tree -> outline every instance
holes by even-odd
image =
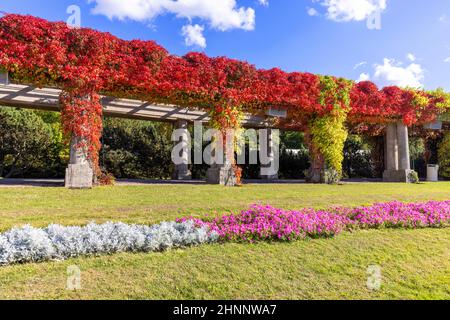
[[[117,178],[145,178],[143,179],[156,178],[165,179],[170,178],[172,169],[171,150],[173,145],[171,138],[172,125],[164,123],[153,123],[145,121],[141,121],[112,118],[106,118],[104,122],[103,140],[100,161],[105,170],[112,173]]]
[[[440,169],[440,173],[442,177],[446,178],[450,178],[450,132],[447,132],[439,145],[438,153],[438,157]]]
[[[371,146],[362,136],[354,135],[349,135],[345,143],[344,152],[344,157],[343,166],[346,176],[350,178],[361,178],[366,177],[371,178],[375,177],[375,166],[371,156],[372,150]]]
[[[52,131],[49,125],[44,122],[35,112],[28,110],[18,110],[10,108],[0,108],[0,175],[8,178],[18,174],[23,174],[30,169],[45,166],[47,153],[48,149],[52,142]]]

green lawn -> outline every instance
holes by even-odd
[[[109,256],[76,258],[67,261],[0,267],[0,298],[107,298],[192,299],[196,298],[235,299],[297,299],[348,298],[352,299],[391,298],[429,298],[450,299],[450,229],[423,229],[419,230],[373,230],[342,234],[335,238],[283,243],[235,244],[217,244],[160,253],[138,254],[120,254]],[[150,224],[187,215],[201,216],[243,209],[253,203],[264,203],[285,208],[317,207],[324,208],[333,205],[355,206],[390,200],[417,201],[450,199],[450,183],[443,183],[414,185],[398,184],[350,184],[338,186],[312,185],[249,185],[239,188],[199,185],[158,185],[98,188],[86,191],[74,191],[57,188],[0,188],[0,231],[27,223],[37,226],[45,226],[51,223],[72,224],[84,224],[91,221],[103,222],[108,220]],[[69,265],[78,265],[82,272],[82,290],[75,292],[66,290],[66,270]],[[371,291],[366,287],[368,265],[379,265],[382,272],[382,285],[379,291]]]

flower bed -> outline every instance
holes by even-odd
[[[424,203],[411,203],[407,204],[399,202],[382,203],[367,207],[361,207],[350,210],[349,216],[355,225],[361,228],[398,227],[409,228],[436,227],[444,227],[450,223],[450,200],[445,201],[432,201]]]
[[[348,218],[343,215],[325,211],[316,211],[312,209],[304,209],[297,211],[287,211],[269,206],[264,206],[254,205],[249,210],[243,211],[239,214],[235,215],[233,214],[220,217],[210,221],[194,220],[197,226],[207,226],[212,232],[216,232],[221,240],[236,241],[243,240],[247,241],[264,240],[289,240],[301,239],[307,237],[329,237],[339,233],[346,227]],[[183,219],[180,221],[189,221],[189,219]]]
[[[208,221],[189,218],[179,220],[184,221],[192,220],[199,226],[205,226],[213,232],[217,233],[222,241],[294,240],[304,238],[331,237],[343,231],[358,228],[366,228],[399,227],[407,228],[440,227],[448,226],[450,222],[450,200],[440,202],[432,201],[425,203],[413,203],[407,204],[399,202],[376,204],[367,207],[349,208],[334,207],[325,211],[310,209],[294,210],[288,211],[267,206],[254,205],[249,209],[236,215],[232,214],[224,216]]]
[[[83,227],[68,227],[53,225],[43,229],[28,226],[13,229],[0,235],[0,265],[51,260],[60,260],[85,255],[111,254],[118,252],[150,252],[223,241],[242,241],[246,242],[279,240],[288,241],[307,238],[332,237],[345,230],[377,228],[407,228],[446,227],[450,225],[450,200],[407,204],[399,202],[376,204],[366,207],[351,208],[335,207],[325,210],[304,209],[298,210],[285,210],[267,206],[255,205],[239,214],[226,215],[209,221],[191,218],[182,218],[175,222],[164,222],[155,226],[131,225],[120,223],[90,224]]]

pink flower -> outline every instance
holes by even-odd
[[[354,208],[333,207],[326,211],[322,210],[306,209],[286,211],[269,206],[254,205],[237,215],[232,214],[213,219],[209,221],[191,218],[177,219],[180,221],[193,220],[197,225],[209,227],[210,231],[217,233],[222,240],[240,241],[277,240],[291,241],[306,238],[331,237],[338,234],[346,229],[359,228],[389,228],[398,227],[407,228],[444,227],[450,224],[450,200],[446,201],[432,201],[425,203],[407,203],[396,202],[375,204],[371,206]]]

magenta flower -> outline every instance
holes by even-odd
[[[447,227],[450,223],[450,200],[445,201],[432,201],[424,203],[407,203],[396,202],[375,204],[371,206],[354,208],[333,207],[328,210],[317,210],[311,209],[291,210],[287,211],[269,206],[254,205],[238,214],[231,214],[210,220],[205,220],[190,218],[179,219],[178,221],[183,222],[187,220],[192,220],[200,226],[208,226],[211,232],[217,233],[220,239],[231,241],[249,241],[274,240],[291,241],[306,238],[331,237],[340,233],[345,229],[364,228],[412,228],[435,227]]]

